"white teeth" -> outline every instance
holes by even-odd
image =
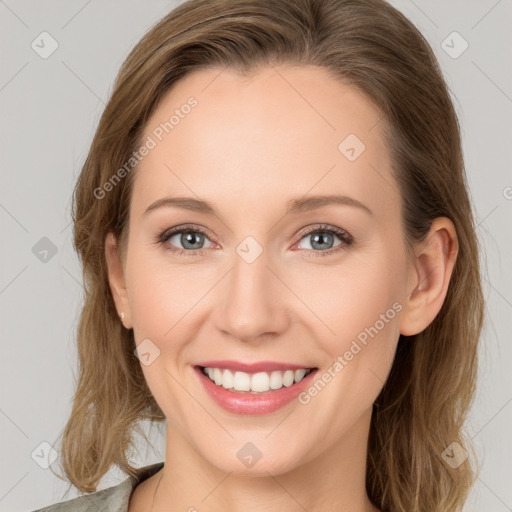
[[[279,389],[284,386],[283,385],[283,376],[282,372],[278,371],[273,371],[270,376],[270,388],[276,390],[274,389]]]
[[[233,388],[237,391],[249,391],[251,388],[251,378],[249,374],[242,372],[236,371],[234,377]]]
[[[269,391],[270,389],[275,390],[285,387],[289,387],[296,383],[301,381],[311,370],[307,369],[289,370],[284,371],[260,372],[253,374],[239,371],[233,372],[227,369],[211,368],[205,368],[204,372],[216,385],[221,386],[226,389],[231,389],[235,391],[243,391],[255,393],[260,393]]]
[[[303,379],[306,374],[306,370],[304,369],[300,369],[295,371],[295,382],[299,382]]]
[[[270,380],[269,375],[265,372],[260,372],[255,374],[251,378],[251,390],[258,392],[267,392],[270,388]]]
[[[234,377],[231,371],[227,369],[225,369],[222,374],[222,386],[226,389],[232,388],[234,383]]]
[[[294,371],[292,370],[286,370],[283,377],[283,385],[287,387],[290,387],[294,382]]]

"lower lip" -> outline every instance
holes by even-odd
[[[313,370],[299,382],[295,383],[291,386],[256,394],[229,391],[221,386],[218,386],[205,375],[200,367],[194,367],[195,370],[205,390],[216,403],[224,409],[229,412],[241,415],[258,415],[271,413],[283,407],[293,401],[303,390],[309,386],[316,369]]]

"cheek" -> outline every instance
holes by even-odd
[[[399,331],[399,317],[402,306],[394,289],[394,285],[382,277],[375,280],[370,272],[367,275],[353,282],[347,283],[344,291],[340,293],[336,308],[331,305],[330,316],[330,326],[335,333],[328,345],[327,350],[332,357],[348,352],[358,353],[358,347],[368,355],[375,353],[381,356],[389,349],[389,343],[393,343]],[[347,359],[351,358],[350,353],[347,353]]]
[[[183,388],[179,383],[184,381],[184,367],[180,364],[182,353],[188,342],[194,335],[187,322],[187,312],[194,313],[192,307],[197,300],[194,293],[186,286],[186,272],[161,268],[148,252],[134,251],[126,267],[135,342],[139,349],[139,355],[144,376],[152,395],[168,419],[172,418],[174,423],[181,424],[187,416],[187,408],[191,404],[183,392]],[[149,361],[143,358],[147,352]]]
[[[382,250],[369,252],[361,256],[350,256],[340,265],[289,270],[283,280],[293,284],[294,293],[306,304],[307,309],[301,318],[315,334],[315,338],[322,343],[324,349],[331,357],[335,357],[349,349],[353,340],[359,340],[362,344],[369,339],[394,338],[394,334],[398,332],[399,314],[402,308],[400,304],[405,270],[400,256]]]
[[[166,260],[164,251],[151,246],[146,248],[141,243],[141,247],[134,247],[129,256],[126,269],[133,323],[137,342],[143,337],[155,338],[162,341],[172,336],[174,327],[198,299],[196,286],[190,286],[190,278],[191,272],[183,266],[173,265]]]
[[[346,265],[342,265],[325,273],[317,272],[302,279],[300,293],[305,294],[309,289],[307,304],[316,315],[307,315],[309,327],[317,344],[325,355],[322,367],[317,378],[325,382],[325,389],[319,383],[320,394],[318,404],[322,403],[324,411],[330,411],[329,405],[335,403],[343,404],[351,413],[352,418],[358,416],[372,404],[380,392],[391,368],[400,332],[400,319],[402,308],[402,294],[406,260],[391,247],[387,248],[382,247],[346,261]],[[339,429],[348,428],[345,424],[350,418],[344,415],[332,417],[326,412],[325,422],[335,423]],[[312,396],[304,396],[304,401],[316,400],[316,389],[311,389]]]
[[[138,248],[134,247],[128,258],[126,269],[135,342],[137,346],[145,342],[158,356],[151,365],[142,366],[146,379],[155,397],[166,396],[166,400],[180,394],[180,387],[172,376],[181,381],[190,377],[185,373],[190,370],[187,348],[198,335],[198,330],[205,321],[205,305],[207,301],[205,295],[209,289],[213,287],[217,279],[211,267],[171,263],[165,256],[164,251],[144,247],[142,242]]]
[[[360,268],[353,267],[351,272],[339,277],[332,302],[326,301],[325,307],[329,308],[324,319],[336,334],[322,336],[324,350],[330,355],[329,371],[337,377],[332,379],[335,383],[324,396],[324,400],[339,400],[354,407],[354,411],[371,406],[382,388],[391,368],[400,333],[400,321],[403,297],[402,293],[405,276],[405,259],[394,251],[385,252],[385,250],[365,261],[361,260]]]

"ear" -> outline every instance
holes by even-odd
[[[417,334],[425,329],[434,319],[440,310],[445,299],[449,283],[458,253],[458,244],[456,231],[453,222],[445,217],[439,217],[433,221],[429,232],[424,241],[419,243],[415,248],[415,256],[411,262],[410,273],[408,283],[408,289],[400,326],[400,333],[406,336]]]
[[[132,329],[131,314],[123,267],[117,240],[112,232],[107,234],[105,242],[105,255],[107,264],[108,276],[110,287],[114,300],[118,314],[125,313],[125,319],[121,320],[124,326],[128,329]]]

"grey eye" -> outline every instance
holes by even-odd
[[[211,244],[208,239],[205,235],[197,231],[182,231],[173,234],[169,239],[168,238],[169,242],[181,249],[190,250],[199,250],[210,246],[203,247],[204,241],[207,241]],[[178,238],[178,242],[172,240]]]
[[[301,249],[309,249],[324,250],[328,250],[341,244],[341,241],[337,235],[327,230],[323,230],[306,234],[301,240],[310,239],[309,247],[303,247],[297,246]],[[340,244],[334,245],[334,239],[337,238],[340,240]]]

